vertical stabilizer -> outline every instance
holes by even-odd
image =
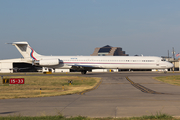
[[[41,56],[41,55],[37,53],[31,48],[27,42],[15,42],[11,44],[14,45],[18,50],[24,58],[25,59],[30,59],[37,60],[37,57]]]

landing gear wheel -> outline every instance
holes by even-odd
[[[85,70],[81,71],[81,74],[86,74],[87,72],[88,71]]]

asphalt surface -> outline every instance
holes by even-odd
[[[51,97],[32,98],[10,99],[4,99],[0,100],[0,116],[16,115],[29,116],[57,115],[61,114],[67,117],[73,116],[77,116],[100,117],[127,117],[149,115],[154,115],[164,113],[174,116],[180,116],[180,87],[163,83],[155,80],[151,77],[161,76],[180,75],[179,73],[174,73],[168,74],[153,72],[123,72],[119,73],[88,73],[87,75],[73,74],[55,74],[60,76],[65,75],[73,76],[72,75],[78,76],[95,77],[102,77],[102,82],[98,88],[94,90],[84,93],[86,94],[80,95],[78,94],[61,96]]]

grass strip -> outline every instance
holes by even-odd
[[[17,116],[12,116],[4,117],[0,117],[0,120],[180,120],[180,119],[176,118],[173,117],[166,114],[158,114],[156,115],[147,116],[137,117],[121,118],[114,118],[110,117],[104,118],[92,118],[80,116],[67,118],[61,115],[53,116],[45,116],[33,117],[29,117],[19,116],[21,115]]]
[[[176,75],[172,76],[164,76],[156,77],[153,79],[159,80],[157,81],[161,81],[165,83],[169,83],[168,84],[180,86],[180,75]]]
[[[39,97],[56,96],[60,95],[73,94],[81,92],[92,88],[97,85],[101,78],[90,77],[86,77],[68,76],[11,76],[7,76],[3,78],[24,78],[25,80],[25,84],[21,85],[17,84],[16,85],[10,84],[2,84],[2,81],[0,84],[0,89],[1,93],[0,95],[0,99],[22,98]],[[67,82],[70,81],[74,82],[71,85]]]

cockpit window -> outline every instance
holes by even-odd
[[[161,61],[165,61],[167,60],[162,58]]]

